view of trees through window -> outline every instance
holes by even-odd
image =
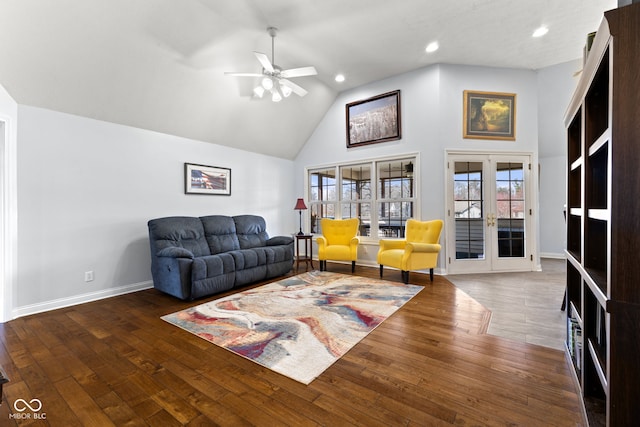
[[[320,233],[320,218],[358,218],[360,222],[360,235],[374,238],[383,237],[403,237],[406,220],[414,215],[414,207],[417,202],[414,175],[415,156],[407,158],[381,160],[355,164],[341,165],[309,170],[309,197],[311,225],[311,233]],[[371,185],[374,180],[376,185]]]

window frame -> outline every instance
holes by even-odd
[[[312,224],[313,218],[312,214],[318,209],[314,206],[324,205],[319,212],[327,212],[332,206],[335,219],[343,219],[343,209],[346,205],[359,204],[370,204],[370,211],[369,230],[380,230],[379,205],[383,203],[402,203],[407,202],[412,203],[412,215],[402,219],[402,224],[406,224],[406,218],[420,218],[421,203],[420,182],[419,172],[420,168],[420,153],[414,152],[399,155],[387,156],[310,166],[305,166],[304,190],[308,208],[305,214],[305,223],[311,234],[321,234],[320,229]],[[413,175],[411,185],[413,195],[408,197],[381,197],[379,190],[380,186],[378,170],[380,163],[394,162],[413,163]],[[343,170],[350,167],[369,167],[370,181],[369,186],[370,198],[354,198],[345,199],[343,195]],[[335,176],[335,199],[311,200],[311,192],[312,174],[332,169]],[[364,232],[360,235],[362,243],[371,242],[377,242],[382,238],[389,238],[370,231],[368,236]],[[410,178],[391,178],[383,178],[406,180]],[[361,231],[365,228],[361,226]]]

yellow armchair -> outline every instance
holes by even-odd
[[[403,282],[408,283],[410,270],[430,269],[430,280],[433,281],[433,270],[436,265],[441,246],[438,242],[440,237],[443,225],[443,220],[421,221],[413,219],[409,219],[406,223],[405,239],[386,240],[382,238],[379,242],[380,247],[377,257],[377,261],[380,266],[380,277],[383,277],[383,266],[385,265],[396,268],[401,270]]]
[[[326,260],[348,261],[352,261],[352,272],[355,272],[355,265],[357,258],[357,251],[359,243],[359,238],[357,234],[359,227],[359,219],[355,218],[341,220],[337,220],[326,218],[322,218],[320,222],[323,235],[316,238],[318,249],[318,256],[321,271],[326,271]]]

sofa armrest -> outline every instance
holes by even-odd
[[[161,257],[180,258],[187,258],[194,259],[194,254],[188,250],[184,248],[176,247],[166,247],[157,252],[157,256]]]
[[[274,236],[266,241],[266,245],[269,246],[283,245],[292,244],[293,242],[293,237],[287,236]]]

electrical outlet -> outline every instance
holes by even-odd
[[[90,282],[94,280],[94,272],[92,271],[86,271],[85,274],[85,282]]]

